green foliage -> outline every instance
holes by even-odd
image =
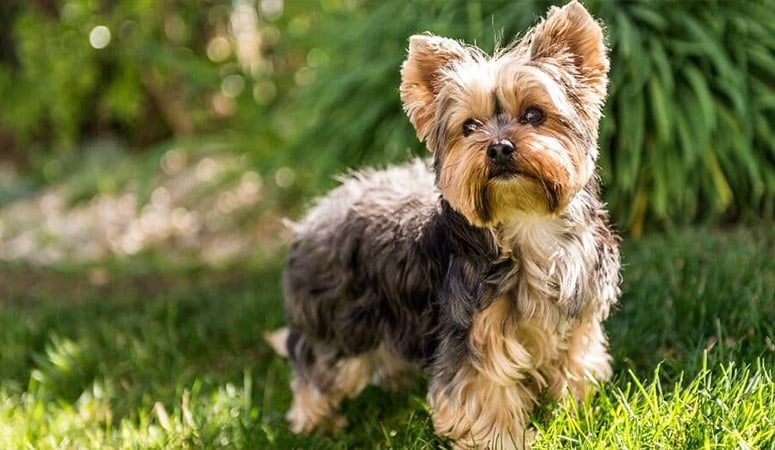
[[[81,146],[82,141],[107,135],[126,141],[131,148],[153,148],[169,138],[208,136],[236,153],[247,153],[266,171],[284,164],[297,170],[295,193],[331,187],[333,175],[350,167],[399,161],[412,154],[425,155],[401,109],[398,96],[399,70],[410,35],[427,31],[464,40],[491,51],[497,41],[505,44],[543,16],[551,2],[544,0],[418,0],[399,2],[334,0],[273,2],[144,0],[101,3],[88,0],[56,0],[42,3],[8,0],[0,8],[8,26],[0,30],[0,158],[10,158],[41,172],[48,161]],[[711,0],[699,7],[693,2],[616,2],[588,0],[588,9],[606,23],[612,62],[610,93],[601,130],[601,164],[608,202],[620,227],[639,235],[644,230],[700,221],[713,222],[775,216],[775,0],[736,2]],[[253,20],[248,26],[258,43],[252,63],[241,54],[234,13],[244,6]],[[94,48],[89,37],[101,26],[107,27],[111,39],[104,48]]]
[[[4,99],[0,114],[0,131],[10,136],[11,141],[29,163],[48,158],[53,154],[70,151],[84,138],[108,134],[117,135],[137,146],[152,144],[166,137],[210,129],[221,119],[210,106],[211,97],[217,93],[222,77],[240,72],[233,56],[215,64],[206,57],[207,43],[229,22],[230,2],[121,1],[102,4],[88,0],[58,0],[53,2],[19,2],[10,14],[8,36],[0,36],[9,50],[0,60],[0,95]]]
[[[403,112],[398,93],[400,64],[405,57],[409,36],[426,31],[471,42],[492,49],[496,41],[507,43],[516,32],[525,30],[545,9],[546,3],[526,2],[513,3],[485,1],[413,1],[400,3],[382,2],[364,2],[321,18],[314,51],[324,55],[323,63],[311,68],[315,74],[314,82],[302,88],[293,107],[293,112],[305,126],[297,136],[292,136],[286,157],[288,161],[303,160],[305,173],[319,180],[331,179],[331,174],[348,167],[404,160],[411,154],[426,155]]]
[[[316,64],[315,52],[306,52],[314,43],[314,28],[325,8],[309,2],[201,1],[149,1],[121,0],[104,3],[87,0],[55,0],[48,2],[0,1],[0,14],[8,25],[0,30],[0,163],[8,162],[50,183],[58,181],[66,164],[81,159],[91,160],[93,153],[102,153],[100,142],[116,141],[118,146],[146,152],[152,160],[157,149],[175,145],[197,150],[217,144],[220,151],[249,156],[262,169],[275,169],[285,153],[277,149],[300,125],[288,119],[283,101],[309,79],[310,71],[296,71],[302,64]],[[110,32],[108,44],[90,41],[97,30]],[[333,1],[327,8],[340,8]]]
[[[610,206],[621,227],[638,234],[648,227],[661,227],[701,220],[714,220],[774,215],[775,183],[775,1],[756,2],[704,2],[701,7],[691,2],[586,2],[593,15],[606,22],[612,62],[610,93],[601,132],[601,163]],[[320,51],[326,54],[327,65],[316,69],[316,81],[301,93],[295,110],[309,125],[291,147],[289,158],[303,159],[321,173],[330,173],[348,166],[403,159],[410,151],[423,154],[401,110],[398,97],[399,69],[409,35],[425,31],[465,40],[491,51],[495,36],[506,42],[544,15],[549,2],[471,1],[441,1],[427,0],[402,3],[367,2],[339,15],[326,17],[321,26]]]
[[[3,265],[0,269],[0,444],[0,448],[323,448],[382,448],[437,449],[447,445],[434,435],[422,379],[402,392],[387,393],[372,387],[342,406],[351,426],[336,434],[293,435],[283,417],[290,404],[289,367],[260,337],[283,323],[278,265],[235,266],[222,271],[195,267],[171,270],[162,263],[141,258],[95,267],[55,270]],[[600,394],[579,405],[549,405],[532,418],[540,435],[535,448],[772,448],[775,444],[775,343],[775,229],[762,227],[721,233],[696,230],[626,242],[623,251],[627,267],[621,306],[606,323],[615,364],[613,381],[602,385]]]
[[[700,9],[692,3],[629,3],[600,5],[600,15],[608,23],[612,54],[611,95],[601,140],[610,203],[619,220],[638,233],[648,224],[686,223],[694,219],[749,216],[757,213],[771,218],[775,201],[775,62],[775,1],[758,2],[705,2]]]
[[[723,232],[712,232],[700,229],[689,229],[665,235],[654,235],[634,241],[625,241],[622,250],[624,263],[622,295],[619,309],[608,324],[614,359],[640,371],[664,362],[662,377],[666,378],[672,373],[686,371],[694,373],[702,369],[702,351],[712,349],[708,356],[708,363],[713,366],[730,361],[750,361],[750,355],[775,355],[775,263],[771,256],[775,250],[775,230],[766,222],[761,228],[744,228]]]

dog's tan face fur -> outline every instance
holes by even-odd
[[[582,6],[574,2],[562,8],[552,8],[545,21],[530,30],[520,42],[489,57],[476,48],[465,46],[454,40],[428,35],[413,36],[410,41],[409,55],[402,69],[401,95],[405,108],[419,136],[435,154],[438,185],[445,199],[474,225],[490,227],[511,222],[524,213],[545,215],[558,214],[592,177],[597,156],[597,127],[606,93],[608,62],[601,28]],[[507,154],[495,165],[492,145],[505,142]]]

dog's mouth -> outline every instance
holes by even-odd
[[[517,165],[509,165],[500,167],[492,167],[488,175],[490,180],[496,182],[513,182],[519,180],[536,185],[543,193],[547,202],[546,206],[550,212],[554,212],[558,208],[560,201],[560,193],[556,185],[552,184],[528,171],[522,170]]]
[[[490,180],[507,180],[512,179],[525,174],[516,167],[511,165],[497,166],[490,169],[489,175]]]
[[[508,181],[520,178],[526,178],[532,181],[541,183],[541,181],[538,177],[513,165],[507,165],[509,166],[492,167],[489,173],[490,180],[501,181]]]

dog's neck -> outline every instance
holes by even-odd
[[[441,215],[445,217],[445,232],[456,235],[449,240],[455,244],[454,253],[462,256],[471,264],[486,261],[482,276],[493,289],[481,299],[480,307],[486,307],[495,297],[507,295],[515,299],[521,317],[534,317],[548,325],[562,317],[577,317],[584,314],[581,309],[585,299],[592,294],[589,275],[597,259],[594,233],[590,226],[600,204],[593,186],[578,193],[562,212],[556,215],[542,215],[526,213],[515,214],[510,222],[491,228],[481,228],[473,226],[460,214],[455,211],[442,199]],[[526,298],[534,299],[528,302],[518,300]]]
[[[581,190],[560,214],[547,214],[524,212],[514,213],[507,222],[499,224],[491,229],[496,242],[503,253],[515,253],[527,251],[548,256],[556,250],[566,240],[576,234],[585,230],[589,214],[594,207],[593,198],[589,192]]]
[[[582,313],[579,309],[583,303],[583,297],[588,294],[588,273],[593,266],[596,257],[595,241],[589,226],[590,217],[594,210],[595,198],[590,192],[582,191],[575,197],[560,215],[539,215],[526,213],[515,216],[513,220],[492,231],[503,258],[510,258],[514,260],[519,282],[515,284],[516,298],[543,298],[546,302],[535,302],[527,306],[540,309],[542,303],[551,309],[557,305],[560,313],[572,316]],[[535,310],[522,313],[541,316],[556,312]]]

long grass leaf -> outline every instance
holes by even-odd
[[[681,68],[681,72],[684,76],[692,90],[697,101],[698,111],[703,120],[704,129],[709,131],[715,127],[716,118],[715,111],[715,106],[713,100],[712,95],[703,75],[693,64],[688,64]]]
[[[672,124],[670,111],[668,107],[669,100],[661,84],[660,80],[656,77],[651,77],[648,82],[647,87],[653,122],[654,120],[655,135],[657,142],[661,144],[670,141]]]

